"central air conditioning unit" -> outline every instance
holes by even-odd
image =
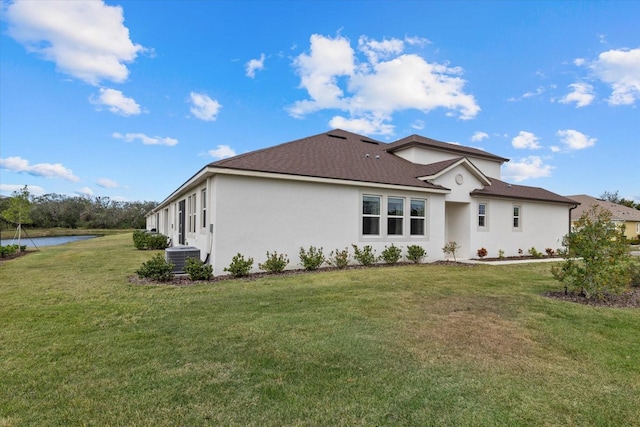
[[[170,263],[174,265],[171,273],[184,273],[184,267],[186,263],[186,258],[195,258],[200,260],[200,249],[195,247],[187,246],[176,246],[176,247],[165,248],[165,260]]]

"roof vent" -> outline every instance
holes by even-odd
[[[380,160],[380,156],[378,155],[375,156],[376,160]]]
[[[370,156],[370,154],[368,153],[364,155],[366,156],[364,157],[369,158]]]
[[[370,144],[379,145],[379,143],[378,142],[362,139],[361,140],[362,142]]]
[[[345,140],[348,139],[344,136],[337,135],[333,134],[327,134],[329,137],[341,139]]]

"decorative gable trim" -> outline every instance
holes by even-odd
[[[452,161],[442,162],[442,167],[441,169],[427,175],[418,176],[417,178],[421,180],[430,182],[452,171],[458,167],[461,166],[465,167],[470,173],[484,185],[491,185],[490,179],[484,174],[469,160],[465,157]],[[434,166],[432,165],[424,165],[427,166]]]

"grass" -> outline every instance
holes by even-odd
[[[154,253],[134,250],[130,232],[45,249],[0,265],[0,426],[59,425],[149,426],[182,425],[268,426],[363,425],[468,425],[587,426],[640,425],[640,311],[592,307],[545,299],[540,292],[559,288],[545,264],[464,267],[429,265],[335,271],[251,280],[231,280],[185,287],[131,285],[126,278]]]

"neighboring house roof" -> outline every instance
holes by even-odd
[[[593,206],[598,205],[603,208],[609,210],[612,214],[612,220],[619,221],[629,221],[640,222],[640,210],[635,209],[608,201],[599,199],[586,195],[573,195],[567,197],[580,203],[580,206],[571,212],[571,220],[574,221],[578,220],[581,216]]]
[[[510,161],[509,159],[489,153],[479,149],[464,146],[456,144],[439,141],[415,134],[399,140],[392,143],[387,146],[387,151],[391,153],[413,146],[421,146],[437,150],[445,151],[451,153],[457,153],[463,156],[471,156],[483,158],[501,162],[501,163]]]
[[[211,163],[210,167],[262,172],[373,183],[409,186],[418,188],[448,190],[441,186],[416,179],[423,174],[418,173],[416,165],[386,151],[388,144],[356,134],[341,130],[333,130],[328,132],[297,140],[272,147],[243,154]]]
[[[470,194],[473,196],[498,197],[539,201],[559,203],[573,205],[578,204],[573,200],[549,191],[539,187],[534,187],[510,184],[494,178],[488,177],[492,184],[480,190],[475,190]]]

